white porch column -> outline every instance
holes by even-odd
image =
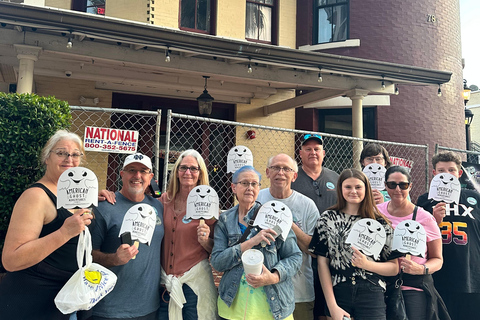
[[[365,90],[355,89],[346,94],[352,101],[352,133],[353,137],[363,138],[363,98],[368,95],[369,91]],[[362,141],[353,141],[352,145],[353,147],[352,153],[353,163],[353,168],[361,169],[361,166],[359,162],[360,154],[363,149],[363,145]]]
[[[17,93],[32,93],[33,89],[33,80],[34,62],[38,60],[39,55],[42,49],[41,47],[30,46],[26,45],[14,44],[14,47],[17,54],[17,58],[19,59],[19,71],[17,83]]]

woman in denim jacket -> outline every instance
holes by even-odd
[[[260,186],[260,175],[252,166],[245,166],[234,173],[233,177],[232,189],[237,198],[239,204],[233,208],[221,214],[215,229],[215,239],[211,259],[211,264],[215,269],[224,273],[219,286],[218,308],[220,316],[225,319],[293,319],[292,315],[295,305],[292,277],[299,269],[302,262],[302,255],[297,245],[294,233],[290,231],[287,239],[275,238],[276,233],[271,229],[257,231],[253,227],[245,242],[238,243],[259,205],[256,201]],[[243,252],[252,248],[260,250],[264,256],[264,263],[261,275],[249,274],[245,275],[241,258]],[[265,247],[260,246],[261,241],[268,243]]]

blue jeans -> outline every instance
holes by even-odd
[[[386,306],[384,300],[384,289],[379,286],[361,278],[356,277],[355,279],[349,279],[345,282],[339,283],[333,288],[336,301],[339,307],[340,307],[350,314],[356,320],[386,320]],[[331,316],[328,311],[328,316]]]
[[[187,284],[183,284],[182,288],[186,301],[182,309],[183,320],[198,320],[197,307],[197,303],[198,299],[196,294],[193,291]],[[160,307],[157,314],[157,319],[161,320],[165,320],[169,319],[168,316],[168,305],[170,298],[168,291],[166,289],[162,296],[162,300],[160,302]]]

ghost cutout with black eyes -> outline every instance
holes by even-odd
[[[57,209],[62,207],[68,209],[73,209],[88,208],[92,206],[98,206],[98,180],[95,174],[89,169],[82,167],[73,167],[63,172],[59,178],[57,186]]]
[[[372,163],[368,165],[363,169],[363,172],[368,178],[370,182],[372,189],[380,190],[384,190],[385,188],[385,174],[386,170],[384,166],[376,163]]]
[[[141,203],[133,206],[127,211],[124,217],[121,228],[120,227],[119,237],[125,232],[130,232],[132,240],[136,240],[140,242],[145,244],[150,245],[157,221],[157,213],[156,209],[152,206],[147,204]]]
[[[425,258],[426,244],[426,232],[423,226],[418,222],[414,220],[404,220],[397,225],[394,231],[394,235],[392,249],[398,251],[402,253],[410,254],[416,256],[420,256]]]
[[[200,185],[193,188],[190,192],[187,198],[186,212],[185,219],[209,219],[213,218],[218,219],[219,213],[219,200],[217,192],[211,187],[207,185]]]
[[[461,185],[457,177],[449,173],[438,173],[432,180],[429,191],[428,199],[433,199],[437,201],[442,201],[446,203],[454,203],[459,204],[460,197]]]
[[[292,225],[293,219],[292,213],[288,206],[279,201],[272,200],[267,202],[262,205],[258,212],[255,220],[253,224],[254,226],[258,226],[262,229],[273,229],[278,226],[280,227],[282,239],[285,240],[287,237]]]
[[[242,167],[248,165],[253,166],[253,156],[251,150],[247,147],[239,145],[232,148],[229,152],[227,158],[227,173],[231,172],[232,174]]]
[[[383,226],[377,221],[373,219],[367,218],[363,218],[355,223],[352,228],[345,242],[350,244],[357,249],[367,256],[370,256],[377,260],[386,242],[386,232]]]

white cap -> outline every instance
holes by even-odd
[[[125,167],[132,163],[140,163],[144,165],[150,169],[151,171],[152,169],[152,163],[150,157],[147,156],[140,153],[136,153],[136,154],[129,155],[125,160],[124,162],[123,169],[125,169]]]

